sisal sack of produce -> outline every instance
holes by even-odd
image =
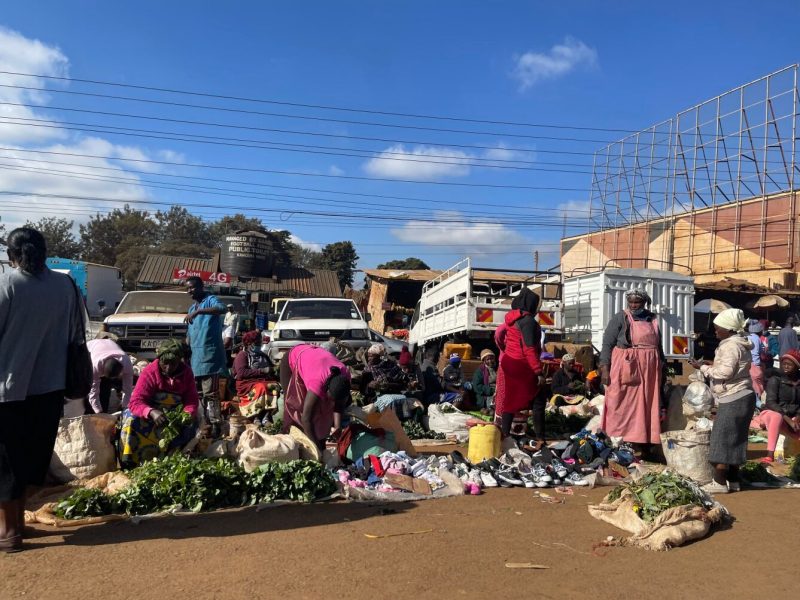
[[[61,418],[49,470],[50,477],[59,482],[67,482],[76,479],[89,479],[117,469],[115,451],[112,442],[117,421],[117,416],[105,414],[96,414],[70,418]]]
[[[289,434],[269,435],[261,431],[254,425],[246,429],[239,439],[237,450],[239,457],[239,462],[246,472],[251,473],[263,464],[273,462],[288,462],[299,458],[299,451],[297,442]]]

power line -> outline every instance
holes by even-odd
[[[633,130],[579,126],[518,122],[459,117],[452,117],[440,115],[419,114],[325,105],[308,104],[270,99],[262,99],[174,89],[151,86],[85,79],[33,74],[9,71],[0,71],[1,74],[75,82],[86,83],[132,89],[163,92],[211,98],[307,108],[369,114],[438,120],[443,121],[527,127],[565,129],[593,131],[602,131],[618,133],[637,133]]]

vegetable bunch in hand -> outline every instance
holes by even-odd
[[[166,451],[175,439],[179,437],[184,428],[192,424],[194,418],[189,413],[185,412],[181,403],[172,410],[165,413],[166,422],[161,429],[159,439],[159,448],[162,452]]]

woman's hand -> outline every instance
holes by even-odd
[[[610,385],[610,376],[609,369],[608,365],[602,365],[600,369],[601,371],[601,384],[605,386]]]
[[[166,420],[164,413],[160,410],[156,409],[152,409],[148,416],[151,421],[157,426],[161,426],[165,424]]]

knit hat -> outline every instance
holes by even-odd
[[[793,349],[788,351],[783,355],[781,357],[780,361],[787,360],[793,362],[800,369],[800,351]]]
[[[648,293],[644,289],[640,288],[634,288],[626,292],[625,296],[627,300],[633,298],[640,298],[647,305],[651,304],[651,299]]]
[[[480,354],[480,359],[483,360],[487,357],[490,356],[494,357],[496,356],[494,352],[490,349],[486,349],[482,350]]]
[[[167,339],[158,346],[156,353],[157,358],[162,359],[168,362],[178,361],[184,358],[185,354],[184,344],[180,340],[174,339]]]
[[[449,362],[452,364],[456,364],[460,362],[461,360],[461,356],[456,353],[452,353],[449,358]]]
[[[413,362],[413,356],[405,345],[401,350],[400,355],[398,360],[398,364],[402,366],[410,366]]]
[[[716,316],[713,322],[716,325],[722,328],[739,333],[742,333],[747,323],[742,310],[731,308],[723,311]]]
[[[567,362],[574,361],[575,357],[571,354],[567,353],[562,356],[561,359],[562,364]]]
[[[242,335],[242,344],[246,346],[254,344],[259,340],[260,335],[258,331],[248,331]]]
[[[372,344],[368,350],[368,355],[381,355],[385,354],[386,350],[384,345],[379,343],[374,343],[376,344]]]

